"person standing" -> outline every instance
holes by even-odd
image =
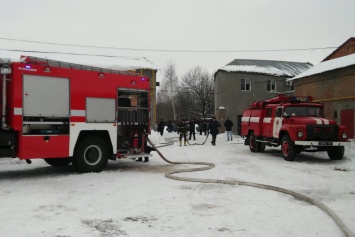
[[[233,123],[228,117],[224,124],[225,128],[226,128],[227,140],[227,141],[231,140],[232,142],[233,138],[232,131]]]
[[[190,121],[189,124],[189,131],[190,135],[189,136],[189,140],[191,140],[192,135],[193,137],[193,139],[196,140],[195,137],[195,123],[194,119]]]
[[[161,136],[163,136],[165,124],[163,119],[161,119],[158,125],[158,131],[160,132]]]
[[[168,123],[167,128],[168,126],[167,130],[169,133],[173,132],[173,124],[171,120],[169,118]]]
[[[206,120],[204,120],[203,123],[203,128],[202,126],[204,134],[205,136],[207,132],[207,129],[208,125]]]
[[[188,129],[188,125],[185,121],[185,119],[182,119],[182,121],[179,121],[177,125],[177,130],[179,134],[180,147],[182,144],[182,138],[184,138],[184,145],[186,146],[187,135]]]
[[[202,135],[203,129],[203,120],[200,120],[198,127],[198,128],[200,135]]]
[[[212,145],[216,145],[216,139],[218,132],[219,134],[219,129],[221,125],[220,124],[216,119],[217,118],[213,117],[209,124],[208,128],[209,132],[212,136]]]

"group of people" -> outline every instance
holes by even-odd
[[[184,140],[184,144],[186,147],[187,137],[187,133],[189,130],[189,140],[193,139],[196,140],[195,135],[195,122],[196,121],[192,120],[187,123],[185,119],[183,119],[177,124],[179,136],[180,146],[182,145],[182,140]],[[216,145],[216,139],[220,129],[221,125],[216,119],[217,118],[213,117],[208,124],[207,122],[200,123],[199,128],[200,136],[204,130],[205,136],[207,131],[211,134],[212,138],[212,142],[211,140],[212,145]],[[228,141],[233,139],[232,133],[232,129],[233,123],[229,118],[225,121],[224,126],[226,127],[227,139]]]
[[[166,125],[165,121],[162,118],[157,125],[157,131],[161,134],[159,135],[163,136],[164,130],[164,129]],[[170,133],[174,131],[174,125],[172,121],[170,120],[168,120],[167,125],[167,131]]]
[[[187,134],[189,131],[189,140],[193,139],[196,140],[195,132],[196,128],[196,123],[194,119],[188,122],[184,119],[183,119],[177,123],[177,132],[179,135],[180,146],[182,146],[182,140],[184,140],[184,144],[186,147],[187,139]],[[204,135],[206,135],[207,131],[211,134],[212,138],[211,144],[216,146],[216,141],[217,135],[221,126],[221,124],[217,121],[215,117],[211,117],[213,118],[207,123],[207,121],[200,121],[198,129],[201,136],[204,131]],[[233,122],[228,118],[224,123],[226,130],[227,137],[227,141],[233,141],[233,136],[232,132]],[[157,129],[159,133],[163,136],[164,131],[165,123],[163,119],[161,119],[158,124]],[[169,125],[173,126],[169,119],[168,126],[168,130],[169,132]],[[171,126],[170,131],[173,131]]]

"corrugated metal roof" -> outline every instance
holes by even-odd
[[[313,66],[311,63],[290,62],[286,61],[259,60],[249,59],[236,59],[224,66],[218,70],[228,71],[257,73],[271,75],[280,76],[293,77],[307,70]]]
[[[320,63],[308,70],[288,80],[293,80],[306,77],[317,74],[342,68],[355,65],[355,54],[351,54],[349,55],[330,60],[326,61]]]

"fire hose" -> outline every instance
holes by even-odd
[[[208,179],[193,178],[183,177],[174,176],[173,174],[188,172],[202,171],[211,169],[215,167],[215,164],[206,162],[176,162],[168,160],[148,138],[147,140],[149,143],[159,155],[163,160],[170,164],[179,165],[186,165],[184,164],[193,165],[203,165],[204,167],[184,169],[180,169],[171,171],[165,173],[165,177],[175,180],[182,181],[192,182],[207,183],[226,184],[231,185],[237,185],[248,186],[268,190],[270,190],[290,195],[298,199],[308,203],[314,205],[323,210],[326,214],[332,218],[332,219],[338,226],[347,237],[355,237],[354,233],[350,230],[342,220],[328,207],[322,203],[309,197],[299,193],[279,187],[268,185],[256,183],[241,181],[234,180]],[[206,140],[207,140],[208,135],[207,133]]]
[[[189,140],[187,139],[186,139],[188,144],[191,145],[204,145],[206,142],[209,136],[209,132],[207,132],[205,140],[203,143],[196,143],[190,144]]]

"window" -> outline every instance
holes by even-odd
[[[271,108],[267,108],[266,110],[266,114],[265,117],[272,117],[272,109]]]
[[[276,117],[281,117],[282,115],[282,107],[278,108],[277,109],[275,112],[277,113],[275,113]]]
[[[249,79],[241,79],[241,91],[251,91],[251,79],[247,78]]]
[[[276,81],[274,80],[268,80],[267,83],[267,91],[270,92],[276,92]]]
[[[337,111],[334,111],[333,114],[333,118],[336,119],[337,119],[338,115],[337,117]]]
[[[286,81],[286,87],[290,88],[290,90],[294,90],[294,85],[293,81]]]
[[[286,116],[299,116],[316,117],[324,117],[323,111],[320,107],[302,106],[287,106],[284,111]]]

